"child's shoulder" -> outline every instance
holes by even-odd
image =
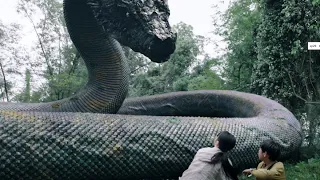
[[[280,167],[284,167],[284,164],[281,162],[279,161],[277,162],[273,165]]]
[[[264,163],[263,161],[262,161],[258,164],[257,169],[262,168],[262,167]]]
[[[220,152],[222,151],[217,148],[211,147],[205,147],[200,149],[197,151],[197,154],[202,153],[200,154],[205,153],[215,153]]]
[[[214,151],[214,148],[209,147],[205,147],[200,149],[199,148],[198,152],[203,152]]]

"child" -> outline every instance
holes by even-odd
[[[235,137],[227,131],[221,131],[217,136],[214,141],[214,148],[208,148],[210,147],[200,149],[196,154],[192,162],[189,167],[182,175],[178,180],[237,180],[237,174],[233,171],[231,162],[225,152],[229,151],[235,147],[236,141]]]
[[[247,175],[252,175],[256,177],[256,180],[266,180],[264,179],[273,180],[286,180],[284,166],[282,162],[278,162],[277,159],[280,155],[280,151],[279,147],[274,141],[270,140],[266,140],[264,141],[263,141],[259,149],[258,156],[261,161],[258,165],[256,169],[247,169],[242,172]]]

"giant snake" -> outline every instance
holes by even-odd
[[[260,142],[266,139],[273,139],[281,146],[281,160],[290,159],[301,145],[302,137],[300,124],[291,112],[276,102],[262,96],[234,91],[199,91],[179,92],[135,98],[126,98],[128,87],[128,66],[119,43],[143,54],[153,61],[158,63],[167,61],[175,49],[176,34],[172,32],[168,22],[169,10],[166,0],[64,0],[64,14],[70,37],[85,61],[88,71],[89,79],[87,85],[77,94],[69,98],[54,102],[34,104],[1,103],[0,112],[0,179],[146,179],[177,178],[187,168],[196,152],[201,147],[212,146],[212,138],[223,129],[233,133],[237,140],[236,146],[230,153],[230,158],[234,166],[239,169],[256,166],[257,154]]]

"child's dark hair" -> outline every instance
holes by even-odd
[[[237,174],[235,170],[229,162],[228,157],[228,156],[225,152],[229,151],[235,147],[236,141],[235,137],[230,133],[227,131],[222,131],[217,135],[217,139],[215,140],[219,141],[219,148],[222,152],[217,153],[211,158],[211,162],[213,165],[220,162],[222,163],[222,166],[227,176],[235,180],[237,180]]]
[[[276,161],[278,158],[280,154],[280,149],[277,143],[270,139],[263,141],[260,146],[260,147],[262,151],[263,152],[267,152],[268,156],[269,154],[269,159],[273,161]]]

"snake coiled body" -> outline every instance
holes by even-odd
[[[146,97],[126,99],[128,84],[128,67],[120,47],[119,42],[145,55],[155,62],[165,62],[174,50],[175,36],[167,22],[169,11],[165,0],[64,0],[65,19],[71,38],[87,65],[89,76],[88,84],[76,95],[67,99],[49,103],[31,104],[22,104],[2,103],[0,109],[0,179],[138,179],[177,178],[188,166],[197,150],[202,147],[212,146],[211,140],[220,131],[227,130],[236,136],[237,144],[231,153],[231,159],[236,168],[241,169],[254,166],[257,162],[256,154],[261,141],[268,138],[275,140],[282,147],[281,159],[289,159],[300,146],[302,139],[300,125],[292,113],[275,101],[256,95],[232,91],[207,91],[177,92]]]

